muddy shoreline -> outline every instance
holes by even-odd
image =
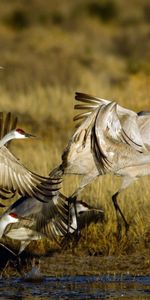
[[[109,256],[104,257],[96,256],[98,257],[92,256],[85,256],[81,257],[73,255],[58,255],[58,254],[51,257],[42,258],[40,259],[41,271],[45,274],[52,276],[71,275],[94,275],[111,274],[115,274],[146,275],[150,275],[150,257],[145,255],[137,256],[119,256],[121,257]]]
[[[112,256],[103,256],[75,255],[65,252],[67,253],[55,253],[48,256],[37,256],[36,259],[39,263],[40,272],[45,276],[53,276],[57,277],[61,276],[84,275],[113,275],[130,275],[135,276],[142,275],[150,275],[150,256],[147,254],[136,255]],[[19,274],[18,269],[17,271],[15,260],[11,261],[7,268],[6,267],[4,271],[4,265],[1,269],[1,276],[3,277],[20,276],[31,270],[32,266],[32,261],[31,257],[26,258],[22,258],[20,268],[21,273]],[[2,263],[2,257],[1,260]]]

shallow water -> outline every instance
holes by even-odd
[[[146,299],[150,298],[150,276],[133,276],[127,275],[117,276],[111,275],[91,276],[85,275],[87,276],[62,276],[60,277],[44,276],[42,281],[40,283],[26,282],[24,279],[18,278],[0,279],[0,299],[26,299],[30,300],[34,299],[45,299],[43,300],[52,299],[94,299],[110,299],[108,298],[117,299]]]
[[[46,257],[41,257],[37,260],[38,264],[33,267],[33,261],[27,260],[27,263],[21,265],[21,276],[13,264],[0,274],[5,277],[0,278],[0,300],[13,299],[22,300],[20,299],[37,300],[42,299],[46,300],[51,299],[85,299],[128,299],[141,300],[150,298],[150,257],[149,252],[147,256],[143,254],[138,256],[118,256],[96,257],[71,255],[66,253],[62,255],[57,254]],[[39,282],[35,282],[35,279],[30,282],[29,281],[34,273],[43,275],[39,278]],[[39,271],[37,272],[33,272],[33,270]]]

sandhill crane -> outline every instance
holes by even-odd
[[[0,238],[6,236],[21,241],[21,245],[20,247],[19,254],[23,251],[28,244],[33,240],[38,240],[46,237],[55,240],[59,243],[57,239],[59,232],[59,236],[65,236],[67,232],[68,226],[68,207],[67,203],[66,198],[59,197],[55,195],[52,200],[44,203],[36,200],[38,199],[24,196],[19,199],[8,208],[0,217]]]
[[[88,204],[84,201],[80,200],[77,200],[76,203],[76,208],[78,220],[79,230],[83,229],[86,226],[90,225],[91,223],[95,223],[99,220],[104,220],[104,212],[102,209],[98,208],[95,207]],[[77,223],[75,210],[73,205],[70,206],[71,214],[70,212],[71,220],[71,224],[69,229],[70,233],[73,233],[77,228]]]
[[[65,249],[69,240],[73,241],[77,244],[81,236],[81,232],[84,228],[89,226],[92,223],[96,224],[98,222],[103,222],[105,218],[104,215],[104,211],[101,209],[90,205],[86,202],[81,200],[76,200],[76,204],[75,207],[73,201],[69,206],[69,202],[68,204],[68,208],[70,213],[70,224],[69,229],[67,232],[67,233],[62,240],[61,243],[62,248]]]
[[[0,217],[0,237],[9,237],[9,238],[21,241],[21,245],[19,251],[19,255],[32,240],[38,240],[42,239],[46,237],[54,240],[61,245],[67,243],[65,238],[68,231],[68,211],[70,208],[70,224],[69,229],[70,237],[76,231],[77,227],[76,217],[74,209],[74,206],[69,207],[67,199],[64,195],[60,194],[59,196],[55,196],[52,201],[45,203],[40,202],[33,198],[22,197],[9,207]],[[79,224],[79,230],[83,229],[87,225],[88,225],[92,222],[97,222],[104,219],[104,214],[103,210],[90,206],[86,203],[82,201],[77,200],[76,205]]]
[[[129,226],[117,202],[117,195],[139,177],[150,174],[150,133],[150,114],[146,112],[137,113],[131,110],[125,108],[111,101],[81,93],[76,93],[75,99],[82,103],[75,105],[75,109],[84,110],[90,110],[81,113],[74,118],[75,121],[80,120],[81,122],[66,147],[62,156],[62,164],[53,171],[53,177],[57,174],[76,174],[83,175],[83,177],[78,188],[73,194],[71,198],[75,197],[87,184],[94,180],[97,176],[110,173],[120,176],[123,178],[121,186],[117,192],[112,197],[113,202],[118,217],[118,211],[123,218],[127,231]]]
[[[59,185],[61,181],[60,177],[58,178],[43,177],[29,170],[24,166],[20,162],[6,147],[8,143],[13,139],[23,139],[33,137],[33,135],[27,133],[21,129],[17,128],[16,129],[12,129],[15,125],[15,121],[10,127],[10,122],[3,123],[3,119],[1,117],[2,113],[0,116],[0,134],[2,137],[0,141],[0,197],[4,199],[4,198],[8,198],[12,195],[18,192],[21,195],[25,195],[34,197],[35,196],[38,200],[43,201],[48,201],[48,198],[58,193]],[[8,126],[10,130],[8,133]]]

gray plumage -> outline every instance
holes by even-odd
[[[120,189],[112,197],[116,210],[119,211],[125,222],[127,229],[128,225],[117,203],[117,196],[120,191],[124,189],[141,176],[150,174],[150,113],[137,113],[121,106],[112,101],[107,100],[81,93],[76,93],[75,99],[82,103],[75,105],[75,109],[82,111],[83,110],[87,110],[86,112],[82,112],[73,119],[80,122],[77,129],[69,141],[62,156],[62,163],[59,167],[55,169],[55,174],[61,170],[62,174],[75,174],[84,175],[77,190],[73,193],[72,197],[76,196],[84,187],[98,176],[110,173],[123,177]]]
[[[60,245],[68,232],[69,227],[69,233],[72,234],[76,231],[77,227],[76,214],[75,216],[74,206],[69,207],[67,199],[64,195],[63,197],[53,197],[53,200],[46,203],[42,203],[33,198],[22,197],[13,204],[1,215],[0,220],[0,237],[8,237],[12,239],[18,240],[22,243],[19,250],[19,254],[23,251],[32,240],[39,240],[45,238],[54,240]],[[77,209],[77,215],[79,222],[79,228],[80,232],[87,224],[87,226],[93,222],[95,223],[104,218],[104,214],[103,210],[87,205],[84,201],[77,201],[76,205]],[[70,210],[70,226],[68,226],[68,218],[69,208]]]
[[[77,214],[78,222],[77,222],[75,210],[73,203],[72,204],[70,207],[71,212],[70,214],[71,216],[69,232],[72,233],[74,233],[77,229],[80,231],[91,224],[92,223],[96,223],[99,221],[103,221],[104,219],[104,212],[102,209],[89,205],[84,201],[80,200],[77,200],[76,203],[76,210]],[[78,224],[78,229],[77,227]]]
[[[67,233],[68,223],[68,208],[66,200],[56,196],[52,200],[47,203],[43,203],[39,201],[35,198],[22,197],[13,204],[1,215],[0,220],[0,237],[7,237],[21,241],[19,253],[21,253],[28,244],[33,240],[37,240],[45,238],[53,239],[59,242],[59,240],[57,239],[59,231],[59,235],[63,236]]]

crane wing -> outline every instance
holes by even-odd
[[[146,149],[143,143],[137,122],[137,115],[131,117],[130,115],[124,115],[124,119],[118,116],[117,107],[116,103],[110,102],[109,104],[101,106],[96,116],[92,134],[92,149],[94,153],[97,160],[97,164],[101,172],[105,172],[110,169],[112,164],[111,151],[113,145],[115,146],[116,152],[118,148],[117,144],[122,143],[125,147],[128,146],[137,151],[142,152],[146,150]]]
[[[14,213],[19,218],[19,222],[10,224],[6,227],[4,235],[10,236],[10,230],[12,235],[15,234],[15,238],[17,239],[17,233],[11,230],[19,228],[26,228],[21,230],[20,232],[25,232],[22,236],[22,240],[25,239],[25,234],[28,235],[29,231],[25,229],[30,229],[32,234],[40,234],[51,239],[58,241],[60,237],[64,236],[67,232],[68,226],[68,203],[64,195],[61,194],[52,198],[52,200],[47,203],[42,203],[36,200],[36,198],[32,198],[22,197],[9,207],[7,211],[3,214],[7,214]]]
[[[116,111],[111,118],[110,116],[108,121],[109,131],[110,135],[115,139],[119,137],[119,132],[123,131],[122,132],[122,136],[123,135],[122,141],[131,145],[131,146],[136,148],[136,150],[140,151],[145,150],[145,147],[143,142],[142,139],[138,125],[137,118],[138,120],[138,114],[133,111],[125,108],[117,104],[115,109]],[[88,110],[87,112],[83,112],[75,117],[74,120],[78,120],[79,118],[82,122],[85,118],[87,119],[92,114],[94,110],[100,109],[102,106],[106,106],[112,102],[113,101],[102,99],[103,98],[94,97],[90,95],[82,93],[76,93],[75,98],[76,100],[81,102],[81,104],[79,104],[75,105],[75,109],[82,110]]]
[[[76,101],[80,101],[81,103],[74,106],[75,109],[80,110],[88,110],[85,112],[83,112],[75,116],[74,118],[75,122],[77,120],[83,121],[86,118],[95,110],[103,105],[107,105],[111,102],[115,102],[114,101],[101,98],[93,96],[88,94],[77,92],[75,94],[75,99]],[[137,114],[133,111],[125,108],[117,104],[117,112],[120,118],[125,115],[136,116]]]
[[[0,148],[0,189],[5,189],[12,192],[12,193],[17,192],[21,195],[25,195],[29,196],[34,197],[41,201],[48,201],[49,198],[54,195],[57,194],[59,188],[60,188],[59,184],[61,183],[61,179],[59,178],[55,178],[43,177],[29,170],[19,162],[19,160],[4,146]]]
[[[80,123],[78,123],[78,127],[88,116],[90,116],[93,111],[102,106],[100,105],[106,105],[111,102],[110,100],[106,100],[101,98],[95,97],[88,94],[77,92],[75,94],[75,100],[79,101],[82,103],[74,105],[74,109],[81,110],[86,110],[86,112],[82,112],[74,117],[74,121],[80,120]]]
[[[138,114],[138,118],[137,121],[139,128],[143,143],[147,147],[145,148],[150,147],[150,112],[142,112],[142,114]]]

